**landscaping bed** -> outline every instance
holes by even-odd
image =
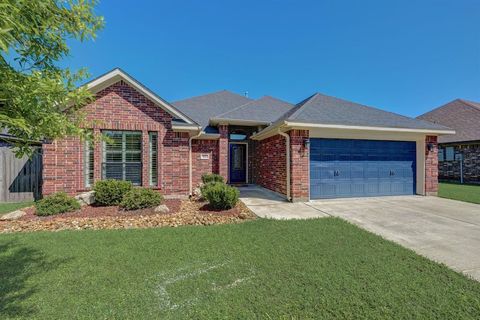
[[[0,221],[0,233],[16,232],[45,231],[92,229],[119,229],[160,227],[165,226],[176,227],[182,225],[205,225],[233,223],[256,218],[254,214],[250,212],[246,206],[240,202],[232,209],[220,211],[211,210],[206,202],[190,200],[167,199],[164,203],[169,209],[169,213],[156,213],[153,208],[127,211],[115,206],[83,206],[80,210],[49,216],[35,216],[35,208],[31,207],[24,210],[27,214],[18,220],[6,221]]]

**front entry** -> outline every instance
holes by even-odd
[[[241,143],[243,144],[237,143],[230,143],[229,162],[229,183],[247,183],[247,144]]]

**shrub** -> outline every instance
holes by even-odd
[[[101,205],[107,206],[116,205],[120,204],[125,194],[130,191],[133,187],[131,182],[118,180],[109,179],[107,180],[97,181],[94,186],[93,190],[95,191],[95,202]]]
[[[221,210],[229,209],[234,207],[238,201],[239,195],[238,189],[227,185],[223,183],[217,183],[210,183],[204,186],[202,193],[204,197],[214,209]]]
[[[216,182],[224,183],[224,179],[221,175],[215,174],[203,174],[201,178],[203,183],[206,184]]]
[[[36,210],[36,215],[42,216],[46,216],[53,215],[66,212],[73,211],[80,209],[80,205],[77,200],[63,192],[60,192],[47,196],[35,204]]]
[[[160,205],[163,201],[162,195],[158,192],[154,190],[146,188],[134,188],[125,194],[122,201],[120,205],[123,208],[127,210],[134,210],[153,207]]]

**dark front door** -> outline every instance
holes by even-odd
[[[246,144],[239,144],[234,143],[230,144],[229,167],[229,171],[230,183],[246,183],[247,154],[246,150],[247,146]]]

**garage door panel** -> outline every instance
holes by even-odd
[[[311,186],[311,199],[324,198],[408,194],[415,194],[415,169],[416,151],[415,142],[382,141],[337,139],[317,139],[311,138],[310,154],[311,164],[310,168]]]

